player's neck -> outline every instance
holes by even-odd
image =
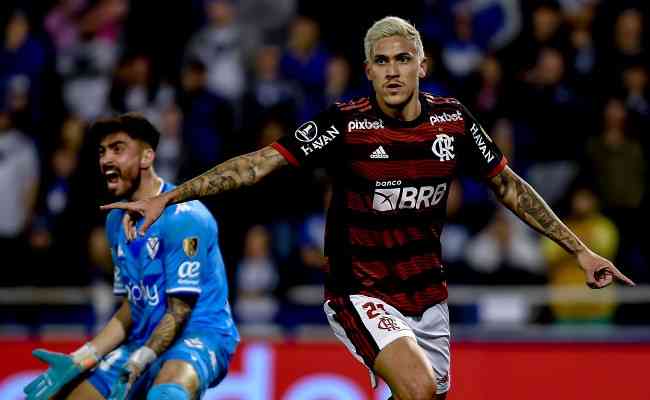
[[[418,118],[421,114],[422,108],[417,92],[415,92],[411,98],[402,107],[389,107],[381,98],[377,97],[377,103],[382,112],[389,117],[399,120],[406,121],[412,121]]]
[[[134,201],[150,198],[155,196],[161,192],[164,182],[153,170],[149,171],[144,171],[141,176],[141,180],[137,190],[133,194],[129,200]]]

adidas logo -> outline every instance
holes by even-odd
[[[373,159],[387,159],[390,157],[389,156],[384,149],[383,146],[380,146],[370,154],[370,158]]]

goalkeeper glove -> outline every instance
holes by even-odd
[[[23,391],[26,395],[26,400],[46,400],[58,393],[66,384],[70,382],[97,363],[98,358],[92,345],[88,343],[71,355],[53,352],[41,349],[36,349],[32,353],[35,357],[49,365],[48,369],[25,387]]]

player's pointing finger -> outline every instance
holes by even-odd
[[[143,223],[139,230],[139,234],[143,236],[148,228],[150,227],[155,220],[152,218],[148,216],[145,216]]]
[[[102,210],[123,209],[126,210],[133,210],[132,206],[128,203],[124,202],[114,202],[116,203],[112,203],[105,205],[101,205],[100,208]]]
[[[613,271],[615,277],[619,280],[625,284],[629,286],[636,286],[636,284],[616,268],[614,268]]]

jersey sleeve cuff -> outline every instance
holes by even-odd
[[[502,157],[499,163],[491,170],[490,170],[486,176],[486,178],[491,178],[497,175],[503,171],[508,163],[507,157],[503,156]]]
[[[280,153],[292,166],[297,167],[299,166],[299,163],[297,159],[292,155],[290,151],[285,148],[284,146],[279,143],[276,142],[270,145],[272,147]]]
[[[176,287],[178,288],[174,288],[166,290],[167,295],[168,294],[179,294],[186,293],[197,294],[201,294],[202,292],[203,291],[199,288],[193,287]]]

